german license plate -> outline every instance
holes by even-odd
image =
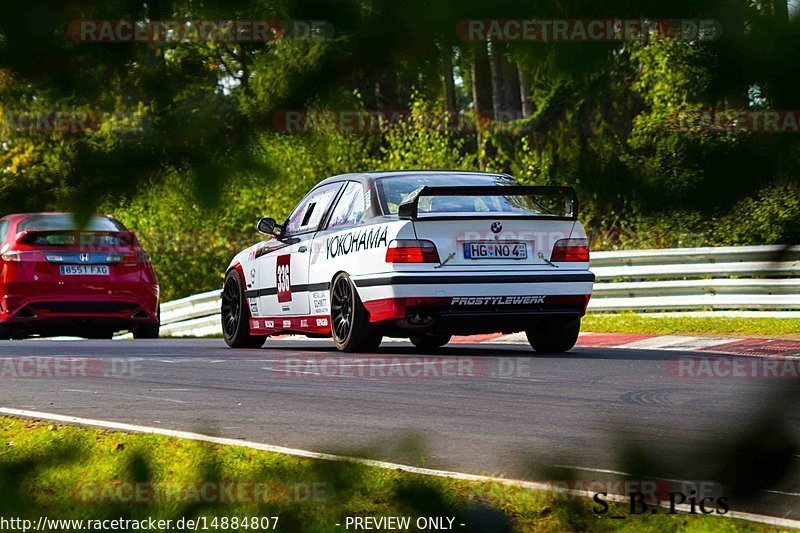
[[[60,267],[60,275],[110,275],[109,265],[64,265]]]
[[[467,259],[527,259],[527,243],[512,242],[478,243],[473,242],[463,243],[464,249],[464,257]]]

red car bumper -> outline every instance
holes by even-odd
[[[35,330],[40,330],[59,326],[63,327],[72,324],[103,325],[120,329],[126,329],[140,323],[157,323],[159,319],[158,309],[159,295],[158,285],[135,282],[116,282],[111,281],[67,286],[57,282],[14,282],[6,284],[0,298],[0,323]]]

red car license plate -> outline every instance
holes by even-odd
[[[110,271],[109,266],[105,265],[65,265],[60,267],[60,271],[61,275],[110,275]]]

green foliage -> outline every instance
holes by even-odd
[[[243,248],[255,241],[253,231],[240,233],[233,231],[233,221],[220,224],[219,210],[203,209],[195,196],[190,181],[174,171],[162,182],[146,188],[132,200],[118,205],[108,204],[102,209],[111,212],[132,230],[136,231],[142,245],[151,255],[154,267],[161,283],[161,299],[166,301],[221,286],[225,265],[224,257],[231,257],[237,247]]]
[[[377,158],[373,159],[371,165],[376,170],[427,169],[475,170],[477,161],[475,154],[467,151],[467,139],[448,124],[455,124],[456,118],[447,115],[415,94],[412,101],[411,114],[409,118],[387,128]]]
[[[782,182],[762,189],[753,197],[746,197],[739,201],[731,210],[714,224],[713,233],[713,242],[721,244],[740,245],[763,244],[793,244],[800,243],[800,186],[796,183]]]
[[[674,210],[667,213],[644,214],[631,209],[628,213],[613,213],[595,216],[591,219],[597,223],[588,227],[591,250],[602,250],[658,248],[692,247],[712,245],[710,233],[712,222],[697,211]]]

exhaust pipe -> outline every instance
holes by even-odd
[[[19,311],[15,316],[15,318],[34,319],[39,317],[31,308],[26,306]]]

